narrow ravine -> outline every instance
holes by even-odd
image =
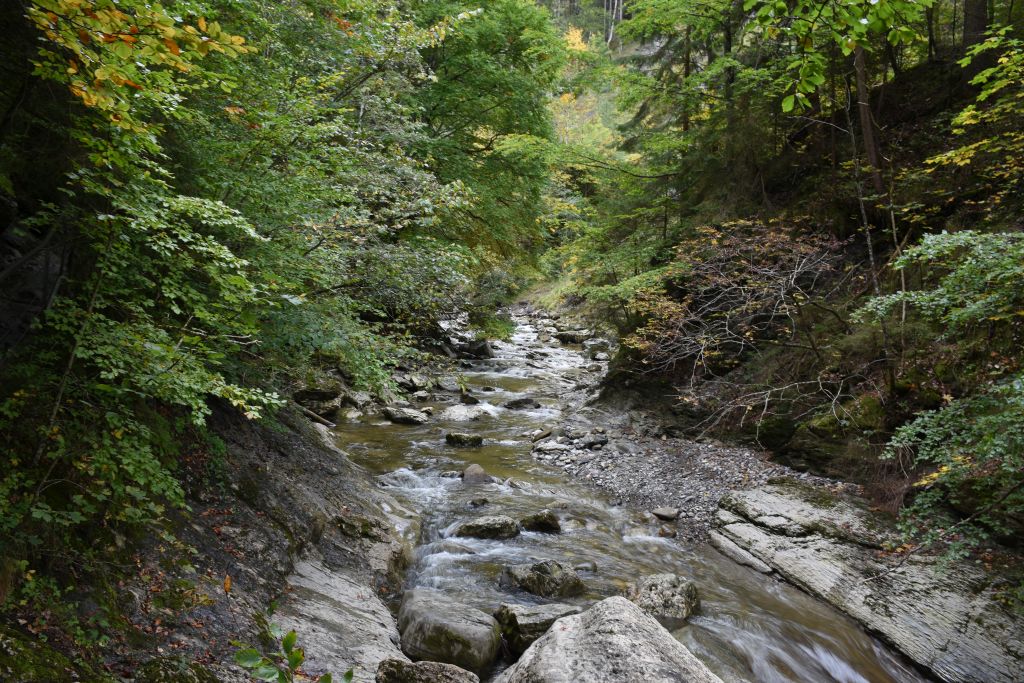
[[[627,509],[586,484],[533,457],[531,435],[550,428],[585,401],[607,364],[588,359],[578,347],[540,339],[533,318],[519,313],[516,331],[510,342],[493,344],[495,358],[464,363],[460,378],[479,404],[460,404],[458,393],[433,392],[415,407],[432,408],[434,417],[424,425],[398,425],[375,416],[341,424],[334,430],[335,441],[358,462],[376,474],[379,485],[421,515],[422,528],[413,563],[403,587],[437,589],[459,601],[492,614],[501,603],[542,604],[545,599],[498,586],[502,566],[552,558],[574,566],[588,587],[583,596],[561,600],[581,605],[622,592],[628,584],[645,575],[670,572],[690,577],[700,588],[701,610],[683,625],[676,624],[672,633],[726,681],[839,681],[843,683],[877,683],[927,680],[847,617],[789,585],[741,567],[704,545],[691,546],[659,535],[660,523],[640,510]],[[452,537],[457,525],[478,516],[499,514],[518,519],[545,509],[556,513],[563,531],[557,534],[524,532],[509,541]],[[444,440],[447,432],[465,432],[484,437],[483,446],[456,449]],[[458,476],[470,463],[481,465],[494,482],[467,484]],[[506,404],[517,399],[535,399],[541,407],[509,408]],[[504,660],[490,673],[493,677],[510,662]]]

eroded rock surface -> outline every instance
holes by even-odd
[[[533,594],[545,597],[568,597],[581,594],[586,591],[586,586],[575,571],[569,566],[554,560],[545,560],[537,563],[505,566],[500,577],[500,586],[508,588],[519,588]]]
[[[939,679],[950,682],[1007,683],[1024,680],[1024,623],[995,599],[989,576],[963,563],[941,570],[936,557],[912,556],[902,563],[877,551],[884,541],[895,538],[890,522],[854,499],[834,498],[828,491],[796,484],[773,484],[758,490],[734,492],[722,499],[716,522],[719,547],[730,556],[763,571],[772,570],[812,594],[821,597],[880,636]]]
[[[496,679],[496,683],[567,683],[589,681],[610,681],[636,683],[722,683],[720,679],[652,617],[624,598],[614,597],[603,600],[582,614],[561,618],[527,649],[518,662],[504,672]]]
[[[498,624],[492,616],[474,608],[456,602],[441,592],[423,589],[415,589],[404,593],[398,617],[402,650],[411,658],[452,664],[474,672],[480,672],[490,666],[497,656],[500,643],[500,632]]]
[[[502,635],[512,652],[517,655],[525,651],[528,647],[545,633],[556,620],[568,615],[581,613],[582,608],[574,605],[556,603],[536,606],[532,605],[502,604],[494,615],[500,626]]]
[[[397,659],[390,659],[381,662],[377,671],[375,683],[479,683],[479,677],[473,673],[451,664],[437,662],[421,661],[415,663]]]
[[[460,537],[484,538],[489,539],[506,539],[514,537],[520,533],[518,521],[503,515],[491,515],[477,518],[463,523],[455,530],[454,535]]]
[[[658,618],[677,620],[686,620],[700,605],[696,584],[684,577],[668,573],[644,577],[631,586],[626,597],[650,614]]]

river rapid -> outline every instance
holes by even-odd
[[[398,425],[376,416],[341,424],[333,431],[336,443],[376,476],[379,485],[420,515],[422,526],[412,565],[405,579],[405,588],[430,587],[491,614],[502,603],[539,604],[545,599],[498,587],[502,566],[555,558],[576,567],[589,590],[583,597],[560,601],[585,605],[622,592],[628,584],[645,575],[670,572],[691,578],[699,587],[702,608],[684,624],[668,625],[673,634],[725,681],[791,681],[855,683],[905,683],[928,680],[846,616],[788,584],[737,565],[705,544],[692,545],[659,536],[660,522],[641,510],[626,509],[592,486],[532,457],[530,434],[555,426],[583,403],[607,364],[590,361],[578,346],[564,345],[539,333],[536,320],[524,314],[516,316],[516,330],[510,341],[493,343],[495,357],[465,364],[460,377],[485,412],[479,419],[464,422],[443,420],[444,409],[459,402],[458,395],[434,394],[416,408],[432,407],[436,417],[424,425]],[[509,541],[450,537],[456,525],[477,516],[500,514],[518,519],[543,509],[555,511],[563,528],[560,534],[525,532]],[[466,486],[457,474],[474,462],[499,481]],[[465,432],[483,436],[483,447],[454,448],[445,442],[446,432]],[[511,399],[536,398],[541,408],[513,410],[502,406]],[[510,663],[506,661],[495,666],[492,676]]]

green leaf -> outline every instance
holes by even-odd
[[[297,640],[297,634],[293,629],[285,635],[281,643],[283,651],[287,654],[291,653]]]
[[[287,659],[290,670],[294,671],[300,667],[304,660],[304,652],[302,648],[296,648],[290,652]]]
[[[235,663],[245,668],[253,668],[263,662],[263,657],[257,650],[250,648],[238,651],[235,655]]]
[[[794,109],[795,103],[795,95],[788,95],[783,99],[782,104],[782,108],[783,112],[790,112]]]
[[[252,672],[253,677],[261,681],[276,683],[281,672],[277,667],[270,663],[264,663],[259,666],[254,668]]]

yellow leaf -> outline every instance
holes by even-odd
[[[223,582],[223,587],[226,594],[230,594],[231,587],[232,585],[232,581],[230,575],[226,575]]]
[[[201,31],[206,32],[207,28],[207,25],[206,21],[204,17],[200,17],[198,21],[198,26]]]

